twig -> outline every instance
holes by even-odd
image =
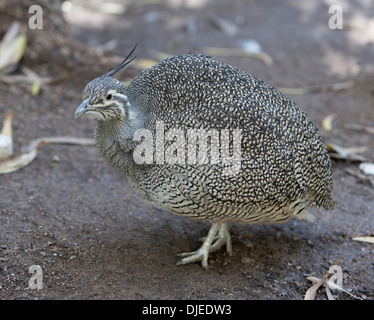
[[[41,146],[45,144],[64,144],[87,145],[93,145],[94,143],[93,139],[81,138],[72,137],[68,136],[60,136],[56,137],[46,137],[37,139],[31,142],[26,151],[26,152],[16,157],[0,162],[0,174],[11,173],[16,171],[24,167],[30,163],[36,158],[37,154],[37,149]]]
[[[374,127],[370,127],[362,125],[355,124],[351,123],[353,124],[346,124],[345,127],[352,130],[364,132],[369,134],[374,135]]]
[[[344,168],[344,171],[351,175],[355,177],[362,182],[365,182],[371,184],[374,188],[374,179],[371,178],[371,177],[360,172],[352,169],[350,168]]]
[[[314,85],[298,88],[287,88],[277,87],[279,90],[286,94],[291,95],[304,95],[306,94],[322,92],[337,91],[345,90],[353,86],[353,81],[344,81],[346,82],[342,82],[331,84],[318,85]]]
[[[69,136],[57,136],[55,137],[45,137],[39,138],[31,142],[27,149],[28,152],[32,150],[36,150],[37,149],[41,146],[47,144],[58,144],[79,145],[94,145],[94,141],[93,139],[85,138],[80,138]]]

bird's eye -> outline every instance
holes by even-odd
[[[112,94],[109,94],[106,96],[106,100],[112,100]]]

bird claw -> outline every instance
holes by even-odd
[[[182,265],[183,265],[199,261],[201,261],[202,267],[207,270],[208,264],[209,249],[203,248],[202,246],[199,250],[192,252],[188,252],[177,254],[177,256],[182,257],[184,258],[182,259],[177,262],[177,266]]]
[[[208,266],[208,259],[209,253],[214,252],[220,249],[224,245],[226,245],[226,250],[227,254],[231,256],[232,254],[231,238],[228,227],[228,223],[213,223],[209,231],[208,235],[205,239],[203,244],[198,250],[191,252],[187,252],[178,254],[176,255],[183,258],[177,262],[177,266],[195,262],[201,261],[202,267],[207,270]]]

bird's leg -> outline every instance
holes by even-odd
[[[197,251],[185,253],[178,254],[178,256],[183,257],[176,265],[182,265],[198,261],[201,261],[203,268],[207,269],[208,265],[208,259],[209,253],[219,250],[226,243],[226,249],[228,254],[231,255],[232,251],[230,234],[228,228],[228,222],[213,222],[206,238],[203,244]],[[216,236],[218,232],[218,238]],[[216,241],[213,243],[214,239]]]
[[[209,252],[213,252],[217,251],[224,245],[226,245],[226,251],[229,256],[233,255],[232,254],[232,250],[231,237],[230,235],[228,223],[222,223],[220,226],[218,233],[218,236],[215,237],[215,241],[211,246]]]

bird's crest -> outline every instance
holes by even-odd
[[[129,60],[128,60],[129,58],[135,50],[137,46],[137,43],[125,59],[117,66],[112,70],[102,76],[102,77],[113,76],[119,71],[131,62],[136,58],[136,56]]]

